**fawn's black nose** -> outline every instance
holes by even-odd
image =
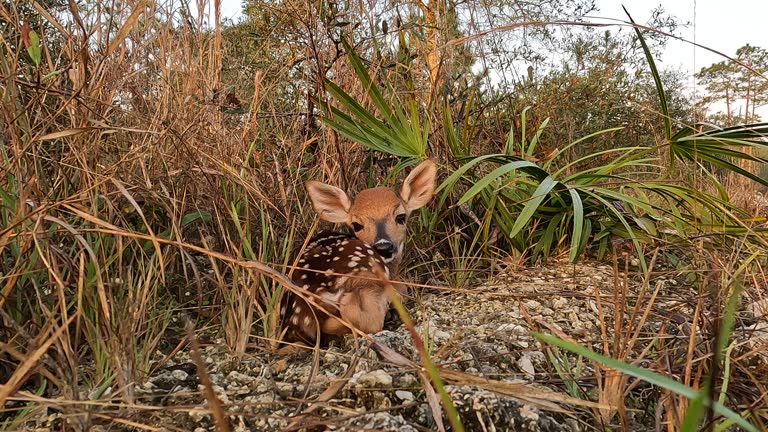
[[[391,258],[394,256],[396,249],[395,245],[391,241],[384,239],[377,240],[374,245],[374,248],[379,255],[386,259]]]

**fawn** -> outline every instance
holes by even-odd
[[[381,332],[390,303],[385,290],[397,273],[404,249],[407,219],[411,212],[426,205],[435,193],[436,164],[428,159],[412,170],[405,180],[399,194],[389,187],[380,187],[363,190],[352,201],[342,189],[316,181],[307,181],[306,188],[314,209],[321,220],[347,225],[355,235],[332,232],[322,233],[311,241],[299,258],[298,266],[293,275],[294,283],[302,287],[317,304],[322,306],[330,315],[310,305],[304,298],[291,294],[284,305],[283,315],[288,331],[286,339],[315,342],[318,336],[341,336],[350,331],[337,317],[366,333]],[[400,295],[405,291],[398,289]]]

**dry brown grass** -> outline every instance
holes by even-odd
[[[22,389],[42,388],[34,377],[43,376],[48,382],[45,392],[64,399],[59,411],[79,419],[76,423],[87,429],[85,398],[136,403],[134,387],[169,359],[151,359],[168,334],[183,332],[175,322],[189,318],[198,321],[199,335],[220,331],[233,354],[239,357],[256,344],[274,349],[280,336],[279,307],[283,290],[296,288],[264,273],[264,268],[243,265],[248,260],[262,261],[289,273],[294,248],[304,242],[303,234],[314,219],[303,197],[303,178],[322,177],[352,187],[377,179],[350,175],[365,155],[327,130],[318,132],[316,115],[305,104],[285,105],[286,82],[292,78],[291,62],[276,61],[231,68],[221,62],[240,41],[235,33],[226,40],[218,17],[208,27],[202,16],[184,18],[175,2],[136,1],[115,6],[104,1],[86,9],[75,1],[57,8],[41,3],[2,3],[0,13],[5,23],[0,44],[3,130],[0,226],[1,289],[4,330],[1,405]],[[42,43],[42,63],[34,64],[21,40],[30,17]],[[47,404],[35,405],[9,424],[20,424]],[[295,31],[311,28],[311,19],[292,22]],[[326,48],[313,53],[319,65],[330,50]],[[186,346],[190,339],[181,337],[172,353]]]
[[[153,358],[160,344],[171,342],[173,353],[210,334],[221,334],[233,355],[239,358],[255,346],[272,350],[280,336],[279,307],[283,289],[297,289],[274,272],[249,262],[265,263],[288,274],[294,251],[316,227],[301,186],[305,178],[323,178],[348,190],[383,180],[391,167],[317,123],[314,98],[322,98],[321,77],[330,76],[363,101],[364,91],[339,56],[337,43],[315,25],[316,11],[297,1],[268,12],[304,44],[290,52],[267,41],[256,48],[277,56],[253,63],[247,55],[253,41],[214,20],[207,27],[202,16],[181,18],[178,4],[143,0],[124,3],[118,11],[109,1],[87,9],[73,1],[56,10],[40,2],[4,2],[0,6],[3,33],[0,42],[0,110],[5,127],[0,138],[0,271],[0,362],[0,405],[12,409],[3,415],[9,428],[22,427],[25,419],[50,408],[76,419],[69,424],[86,430],[97,416],[140,428],[151,427],[120,419],[119,409],[136,409],[135,386],[169,359]],[[712,348],[696,337],[715,334],[732,277],[762,289],[749,292],[764,302],[765,269],[740,271],[737,255],[725,257],[711,255],[697,264],[717,274],[700,284],[716,288],[696,296],[686,344],[662,334],[648,340],[639,336],[650,314],[658,313],[657,293],[646,274],[638,297],[627,296],[627,280],[617,279],[612,304],[627,306],[615,314],[614,322],[602,322],[603,353],[625,361],[645,361],[694,387],[701,387],[713,368]],[[593,416],[607,425],[616,414],[626,423],[625,402],[634,385],[610,369],[594,365],[599,390]],[[451,243],[459,234],[438,240],[443,250],[460,251],[450,258],[458,271],[481,273],[489,265]],[[688,400],[673,394],[660,395],[659,424],[674,425],[683,418]],[[35,66],[22,43],[23,23],[31,19],[43,43],[42,62]],[[424,100],[435,101],[434,76],[421,74],[416,83]],[[184,334],[177,321],[196,320],[197,334],[168,338],[168,334]],[[477,383],[473,379],[444,370],[452,383]],[[736,359],[732,365],[743,377],[755,373]],[[759,380],[756,389],[740,400],[767,394]],[[301,60],[309,64],[298,78],[295,64]],[[224,417],[221,406],[214,406],[217,421]],[[485,386],[503,388],[500,382],[482,381]],[[368,168],[369,178],[359,176],[361,165]],[[208,382],[205,395],[216,400]],[[434,255],[428,245],[422,254]],[[468,279],[456,277],[457,286]]]
[[[267,336],[277,335],[273,306],[280,303],[276,284],[252,269],[216,258],[215,253],[285,265],[293,245],[293,236],[259,235],[264,227],[284,231],[302,219],[305,209],[296,196],[301,174],[301,152],[288,151],[306,144],[292,133],[296,124],[281,125],[264,137],[255,115],[261,103],[260,92],[254,94],[248,114],[223,114],[222,101],[215,96],[221,85],[221,29],[217,22],[213,27],[172,25],[173,5],[142,1],[114,10],[105,3],[85,10],[73,1],[67,10],[47,9],[40,4],[3,3],[0,13],[5,21],[0,68],[2,74],[3,158],[0,254],[2,261],[2,295],[6,341],[3,350],[12,370],[4,370],[2,404],[38,373],[49,378],[50,392],[73,402],[112,387],[114,396],[129,404],[134,402],[133,386],[150,372],[150,359],[175,316],[188,315],[224,324],[226,339],[235,353],[244,353],[254,324],[261,322]],[[37,13],[45,18],[36,30],[42,37],[42,62],[35,66],[21,43],[22,24]],[[259,87],[264,73],[258,70],[251,79]],[[73,403],[62,410],[75,414],[79,408]],[[31,324],[33,331],[20,331]]]

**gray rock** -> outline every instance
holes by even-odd
[[[385,412],[380,412],[361,415],[356,417],[348,421],[346,426],[336,430],[350,432],[362,430],[391,431],[414,432],[418,432],[418,430],[412,426],[404,419],[402,415]]]
[[[396,392],[395,390],[395,394],[400,400],[407,401],[414,401],[415,397],[413,393],[409,391],[401,390],[397,390]]]
[[[366,373],[359,373],[352,377],[351,383],[355,384],[360,387],[367,388],[374,388],[391,387],[393,382],[392,376],[383,370],[379,369]]]
[[[495,393],[470,386],[447,386],[446,389],[453,400],[465,429],[469,431],[484,431],[488,430],[511,431],[570,432],[570,427],[566,426],[562,420],[557,419],[548,413],[539,410],[533,406],[524,404],[507,396],[502,396]]]

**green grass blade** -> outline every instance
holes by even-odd
[[[670,141],[672,136],[671,127],[671,121],[666,96],[661,79],[651,52],[640,30],[637,26],[633,26],[636,24],[627,10],[623,5],[622,7],[629,18],[632,25],[641,44],[655,83],[656,89],[659,97],[660,109],[663,116],[665,136]]]
[[[696,432],[700,429],[698,427],[706,412],[706,407],[705,403],[706,397],[705,395],[706,389],[702,389],[691,401],[689,405],[686,413],[680,426],[680,432]]]
[[[615,127],[594,132],[573,141],[558,151],[558,155],[564,155],[571,148],[589,139],[608,133],[613,132],[624,129],[624,127]],[[573,162],[570,162],[560,169],[556,171],[553,175],[553,177],[558,177],[560,173],[566,171]],[[554,158],[547,162],[547,166],[554,160],[558,158],[554,156]],[[587,155],[586,158],[591,158],[591,155]]]
[[[521,155],[527,154],[526,138],[527,116],[527,112],[530,108],[530,106],[526,106],[522,111],[521,116],[521,142],[520,140],[521,150],[520,148]]]
[[[541,124],[535,133],[529,145],[527,154],[530,156],[532,155],[541,136],[548,124],[551,118],[546,118]]]
[[[625,363],[616,359],[599,354],[589,349],[568,341],[563,340],[551,335],[538,333],[532,333],[534,337],[548,344],[553,345],[607,366],[623,373],[645,381],[651,384],[668,390],[693,400],[698,397],[703,397],[704,403],[708,406],[712,406],[715,413],[726,417],[745,430],[751,432],[758,432],[758,429],[732,410],[717,402],[710,401],[705,394],[670,378],[649,370]]]

